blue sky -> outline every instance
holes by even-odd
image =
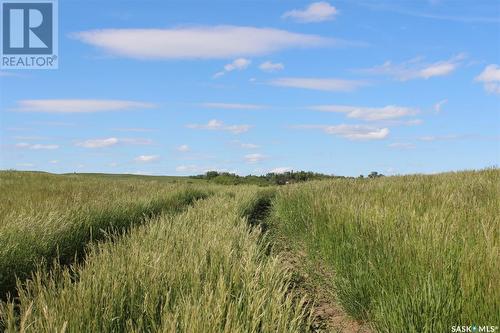
[[[341,1],[319,2],[296,1],[59,1],[59,70],[0,70],[0,168],[60,172],[136,173],[162,175],[188,175],[213,170],[258,174],[287,170],[310,170],[331,174],[355,176],[375,171],[387,174],[427,173],[498,166],[500,154],[500,4],[495,1]]]

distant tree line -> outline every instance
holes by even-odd
[[[307,171],[290,171],[282,173],[268,173],[264,175],[257,176],[257,175],[240,176],[234,173],[213,171],[209,171],[204,174],[194,176],[190,176],[190,178],[199,179],[204,179],[219,184],[227,185],[250,184],[263,186],[270,185],[281,185],[316,180],[338,178],[349,178],[353,179],[355,177],[349,177],[330,175]],[[376,172],[371,172],[366,178],[376,178],[384,176]],[[365,178],[362,174],[359,178]]]
[[[367,175],[367,178],[375,178],[384,177],[384,175],[379,173],[375,171],[371,172],[371,173]],[[365,178],[364,175],[361,175],[357,178]]]

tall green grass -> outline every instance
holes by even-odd
[[[88,242],[106,238],[109,233],[122,232],[135,225],[143,223],[146,219],[164,212],[178,213],[196,200],[209,195],[210,189],[201,190],[190,186],[129,179],[122,181],[92,177],[57,176],[45,174],[10,172],[1,172],[0,215],[0,299],[5,299],[8,293],[15,294],[16,279],[26,280],[37,266],[49,263],[56,259],[62,264],[68,264],[83,256]]]
[[[298,249],[304,247],[312,263],[322,265],[332,271],[337,296],[344,309],[355,318],[371,322],[376,330],[383,332],[449,332],[452,325],[500,325],[500,209],[500,169],[490,169],[477,172],[465,172],[426,176],[391,177],[369,180],[338,180],[312,183],[281,188],[275,202],[271,226]]]
[[[136,228],[130,233],[115,240],[93,245],[85,262],[70,269],[62,267],[48,272],[39,270],[35,279],[19,290],[18,309],[14,303],[4,303],[0,308],[1,318],[7,332],[254,332],[303,332],[308,325],[308,314],[302,303],[289,289],[290,273],[283,268],[279,258],[267,256],[261,243],[259,228],[249,228],[247,219],[240,216],[249,214],[257,196],[252,189],[239,189],[233,193],[220,193],[206,200],[197,202],[194,207],[176,216],[164,215]]]

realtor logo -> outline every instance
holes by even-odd
[[[9,0],[3,0],[1,3],[2,34],[1,32],[1,69],[56,69],[58,65],[58,58],[57,53],[58,49],[57,30],[57,4],[56,0],[33,0],[29,1]]]

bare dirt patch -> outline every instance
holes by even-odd
[[[330,272],[320,265],[309,267],[307,255],[303,252],[288,249],[280,253],[285,264],[292,272],[293,276],[293,288],[306,298],[312,309],[312,322],[310,328],[311,332],[332,332],[355,333],[371,333],[375,331],[367,323],[361,323],[350,317],[342,308],[335,298],[335,293],[333,284],[333,272]]]

